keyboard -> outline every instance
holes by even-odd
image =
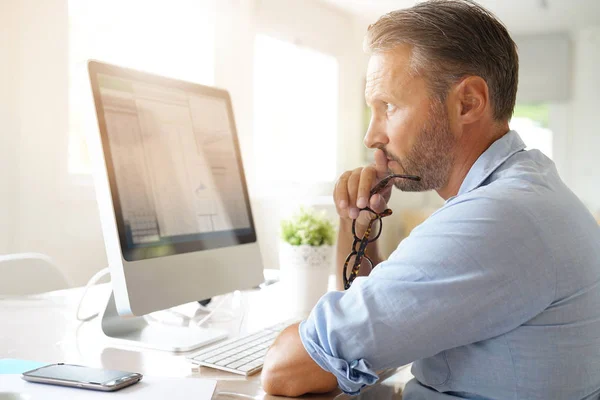
[[[264,328],[260,331],[243,335],[239,337],[214,344],[186,357],[193,363],[200,365],[218,369],[246,376],[254,374],[262,369],[264,358],[269,348],[282,330],[293,323],[299,321],[288,321]]]

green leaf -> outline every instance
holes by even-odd
[[[280,225],[281,229],[281,239],[293,246],[306,245],[314,246],[329,245],[333,245],[336,231],[334,223],[326,216],[325,211],[319,213],[313,209],[301,207],[299,211],[294,214],[290,219],[282,220]]]

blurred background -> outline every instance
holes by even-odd
[[[51,256],[75,285],[82,285],[107,263],[85,139],[87,129],[96,129],[85,61],[92,58],[185,80],[226,88],[231,93],[252,205],[265,267],[278,268],[279,220],[300,204],[311,205],[335,215],[331,195],[336,178],[343,172],[369,163],[372,155],[362,144],[369,116],[363,100],[367,58],[361,44],[368,25],[388,11],[413,5],[415,1],[403,0],[0,0],[0,254],[35,251]],[[520,81],[517,104],[511,127],[518,130],[530,148],[538,148],[555,161],[562,177],[594,214],[600,215],[600,134],[598,118],[600,107],[600,0],[480,0],[505,23],[519,47]],[[409,231],[443,203],[436,193],[395,193],[390,205],[394,212],[382,239],[384,254],[389,254]]]

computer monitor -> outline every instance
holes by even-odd
[[[176,351],[190,350],[225,337],[226,332],[177,328],[177,332],[165,332],[166,326],[154,331],[142,318],[128,319],[119,316],[133,317],[230,292],[258,286],[263,280],[263,267],[256,236],[230,98],[225,90],[159,76],[91,60],[88,66],[99,131],[89,136],[88,144],[93,166],[96,192],[112,284],[113,293],[103,317],[103,330],[109,336],[147,346]]]

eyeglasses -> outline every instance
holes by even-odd
[[[369,243],[376,241],[382,233],[382,223],[381,219],[392,214],[392,209],[386,209],[379,213],[376,212],[368,206],[359,210],[360,212],[365,211],[370,212],[370,220],[364,233],[361,239],[356,235],[356,219],[353,220],[352,227],[352,232],[354,239],[351,252],[346,258],[343,269],[343,281],[345,290],[349,289],[351,285],[358,273],[363,260],[366,260],[373,269],[373,263],[366,253],[366,249]],[[421,181],[420,177],[412,175],[391,174],[387,176],[371,189],[369,198],[385,189],[392,180],[398,178],[416,181]],[[349,278],[347,275],[348,266],[353,260],[353,266]],[[375,236],[371,238],[376,223],[378,223]]]

